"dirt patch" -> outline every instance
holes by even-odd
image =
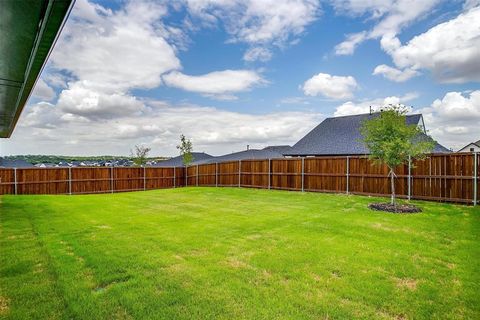
[[[393,213],[406,214],[418,213],[422,212],[421,208],[411,204],[398,204],[395,206],[389,203],[373,203],[368,205],[368,207],[373,210],[377,211],[381,211]]]
[[[102,229],[111,229],[111,227],[107,225],[99,225],[94,227],[97,227],[95,228]]]
[[[9,299],[3,296],[0,296],[0,315],[4,315],[8,313],[9,309]]]
[[[246,263],[237,259],[238,258],[232,257],[234,258],[230,258],[225,261],[228,266],[235,268],[246,268],[250,266]]]
[[[418,280],[406,278],[398,278],[396,279],[395,279],[397,287],[407,289],[411,291],[415,291],[417,288]]]
[[[127,276],[117,278],[100,284],[92,290],[95,291],[93,292],[99,293],[104,291],[116,284],[127,282],[130,278],[131,280],[131,276],[127,275]]]

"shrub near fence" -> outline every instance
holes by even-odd
[[[162,168],[156,167],[136,168],[42,168],[0,169],[0,194],[75,194],[116,192],[192,186],[216,186],[245,187],[301,191],[345,193],[382,196],[390,194],[388,170],[384,165],[375,165],[366,157],[348,156],[346,157],[315,157],[233,161],[174,168]],[[468,203],[477,203],[480,196],[479,180],[480,165],[479,154],[465,153],[457,154],[432,154],[427,159],[414,161],[409,165],[400,166],[396,171],[397,177],[395,184],[397,196],[405,198]]]

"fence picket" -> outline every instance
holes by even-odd
[[[281,189],[375,195],[387,195],[389,191],[386,166],[371,165],[370,160],[362,156],[338,157],[318,157],[253,160],[243,160],[182,167],[184,171],[178,173],[176,167],[170,168],[113,168],[87,168],[83,167],[63,168],[22,168],[0,169],[0,193],[29,194],[72,194],[129,191],[173,187],[182,186],[188,186],[196,178],[195,185],[252,187],[257,188]],[[464,153],[454,154],[432,154],[428,160],[410,160],[407,167],[398,171],[397,189],[402,198],[458,202],[478,205],[479,161],[479,154]]]

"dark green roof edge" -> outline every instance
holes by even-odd
[[[27,67],[25,71],[25,79],[23,83],[15,105],[15,113],[9,127],[4,131],[0,133],[0,138],[9,138],[11,135],[26,104],[55,44],[64,25],[73,6],[75,0],[48,0],[44,8],[42,18],[37,33],[35,42],[32,49]]]

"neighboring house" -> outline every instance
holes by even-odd
[[[262,149],[263,150],[268,150],[272,151],[277,152],[283,155],[290,151],[292,148],[291,146],[287,145],[280,145],[276,146],[268,146]]]
[[[271,146],[260,150],[258,149],[251,149],[242,151],[220,156],[214,157],[208,159],[197,161],[192,162],[193,165],[199,164],[203,164],[220,162],[235,161],[245,160],[262,159],[267,159],[282,158],[284,157],[282,153],[275,150],[275,146]],[[286,146],[280,146],[279,151]]]
[[[182,167],[184,166],[183,162],[183,158],[182,156],[178,156],[167,160],[157,162],[156,164],[152,165],[152,167]],[[192,163],[194,162],[206,160],[214,157],[206,153],[200,152],[192,152],[193,159]]]
[[[41,168],[52,168],[56,167],[56,164],[52,163],[39,163],[34,165],[36,166],[34,167]]]
[[[473,142],[469,144],[457,151],[458,152],[480,152],[480,140]]]
[[[23,168],[32,167],[34,166],[30,163],[22,159],[17,159],[13,160],[2,158],[0,158],[0,167],[7,168]]]
[[[366,114],[327,118],[293,146],[290,151],[285,152],[285,156],[321,156],[344,155],[364,155],[370,152],[363,143],[360,131],[363,122],[378,116],[378,113]],[[432,139],[426,135],[426,132],[422,114],[406,115],[406,122],[410,125],[417,125],[422,129],[423,133],[420,139]],[[446,153],[451,151],[435,142],[434,153]]]

